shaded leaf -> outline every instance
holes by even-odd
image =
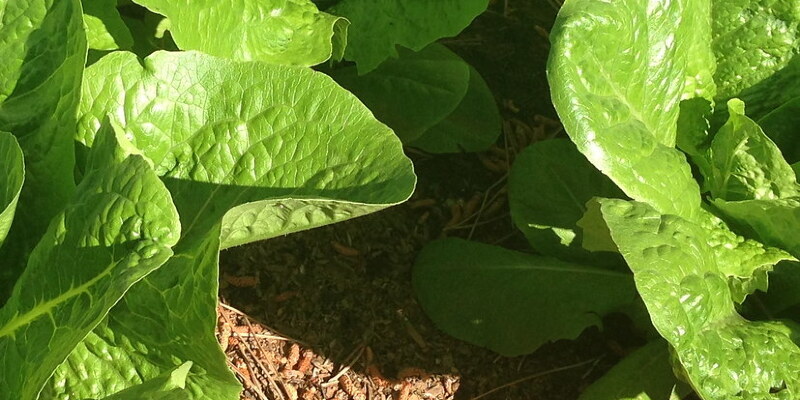
[[[636,296],[629,274],[569,263],[555,259],[524,254],[489,245],[457,239],[445,239],[430,243],[422,250],[415,263],[413,276],[414,290],[423,308],[440,329],[458,338],[508,356],[530,353],[549,341],[575,338],[587,327],[600,324],[601,316],[633,303]]]
[[[475,68],[470,67],[470,76],[468,89],[458,106],[451,114],[408,144],[412,145],[430,153],[440,153],[475,152],[487,150],[497,139],[501,132],[502,120],[493,94],[484,80]]]
[[[364,74],[373,70],[386,59],[398,56],[397,44],[412,50],[419,51],[440,38],[454,36],[470,24],[472,20],[487,8],[489,0],[443,0],[431,1],[409,0],[342,0],[328,10],[330,13],[345,17],[352,23],[345,52],[345,59],[357,62],[359,73]]]
[[[195,363],[185,385],[192,399],[238,399],[240,386],[225,365],[225,358],[215,340],[219,249],[224,247],[302,230],[375,211],[405,200],[414,188],[415,180],[409,160],[403,155],[400,141],[354,97],[323,74],[308,69],[251,62],[236,62],[196,53],[154,53],[141,64],[133,54],[118,52],[105,57],[86,71],[79,138],[91,147],[99,116],[108,113],[125,118],[117,121],[125,135],[153,164],[173,196],[184,230],[173,259],[133,288],[98,328],[69,357],[73,361],[60,367],[46,394],[101,398],[160,375],[186,360]],[[101,386],[81,379],[81,362],[103,371]]]
[[[82,0],[83,10],[84,14],[83,17],[86,28],[89,49],[102,50],[128,49],[133,45],[133,37],[125,24],[116,8],[117,4],[117,0]]]
[[[0,132],[0,246],[2,246],[4,240],[9,231],[13,221],[18,199],[24,180],[24,160],[23,154],[14,136],[8,133]]]
[[[405,143],[409,143],[422,136],[425,132],[438,124],[454,112],[465,97],[470,84],[470,67],[458,56],[443,45],[433,44],[418,52],[401,49],[397,59],[390,60],[368,74],[359,76],[355,66],[347,67],[331,71],[331,76],[341,85],[358,96],[372,111],[378,119],[390,126]]]
[[[176,243],[180,234],[178,215],[167,190],[148,164],[139,156],[124,158],[107,158],[93,164],[62,213],[56,217],[35,249],[8,302],[0,311],[0,351],[3,355],[0,371],[0,399],[37,400],[43,385],[74,348],[106,315],[132,285],[166,262],[172,254],[170,247]],[[115,153],[116,142],[113,131],[107,130],[98,136],[96,153]]]
[[[30,252],[45,231],[50,220],[58,214],[71,196],[75,186],[73,181],[75,118],[75,112],[80,96],[80,84],[87,51],[80,4],[78,0],[18,0],[11,7],[6,0],[0,6],[0,58],[0,120],[0,131],[9,132],[16,137],[25,156],[26,183],[21,192],[15,218],[15,228],[10,232],[0,253],[0,260],[4,260],[4,268],[0,269],[0,305],[7,298],[12,284],[21,273]]]
[[[691,391],[676,378],[672,371],[670,361],[669,346],[662,340],[656,340],[638,349],[629,355],[616,365],[607,373],[583,392],[578,400],[679,400]]]
[[[586,203],[594,197],[624,198],[625,196],[615,184],[588,162],[569,140],[557,139],[537,142],[523,150],[516,158],[509,177],[509,199],[513,222],[525,235],[533,248],[542,254],[568,260],[591,263],[599,261],[602,257],[586,250],[582,247],[583,235],[577,224],[587,211]],[[606,262],[622,261],[606,253]],[[597,220],[604,224],[603,219]]]

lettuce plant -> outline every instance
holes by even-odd
[[[553,182],[541,180],[549,172],[535,169],[511,181],[512,213],[537,252],[594,267],[596,275],[607,269],[609,253],[616,250],[623,258],[659,339],[629,357],[585,393],[581,399],[649,399],[678,398],[690,388],[704,399],[797,399],[800,395],[800,329],[794,320],[748,320],[740,314],[740,304],[756,290],[768,291],[768,274],[777,262],[793,260],[800,255],[796,232],[800,225],[800,197],[795,171],[797,144],[793,138],[797,109],[800,11],[794,1],[627,1],[567,0],[550,35],[553,44],[548,69],[553,101],[571,140],[590,165],[568,159],[553,165]],[[563,315],[564,308],[592,295],[600,305],[616,293],[606,282],[584,293],[542,290],[554,270],[562,273],[564,282],[584,282],[585,270],[537,256],[508,255],[506,250],[484,250],[484,259],[449,261],[441,243],[422,253],[415,272],[422,277],[443,269],[467,277],[471,268],[481,268],[480,280],[438,295],[419,278],[420,299],[440,326],[454,334],[512,355],[535,347],[519,345],[533,336],[555,339],[574,335],[577,315]],[[620,193],[611,194],[601,180],[576,180],[574,174],[588,175],[587,167],[610,180]],[[502,294],[514,293],[520,302],[506,315],[500,303],[485,303]],[[502,344],[485,341],[505,328]],[[667,368],[643,368],[670,362],[677,377]],[[497,326],[485,325],[483,315],[493,315]],[[584,304],[572,311],[598,312]],[[536,192],[553,194],[543,203]],[[525,270],[529,284],[519,283]]]
[[[113,51],[86,67],[88,43],[102,43],[107,50],[124,45],[114,9],[88,8],[102,24],[90,23],[78,0],[22,0],[0,5],[0,169],[0,399],[237,399],[241,388],[233,376],[214,337],[219,250],[355,217],[405,201],[415,186],[415,176],[396,136],[351,94],[325,75],[300,65],[298,54],[333,57],[337,45],[329,33],[344,20],[301,13],[313,21],[288,17],[276,23],[305,32],[309,25],[323,27],[311,37],[293,36],[297,41],[274,54],[270,41],[257,51],[247,42],[221,42],[216,45],[239,45],[239,51],[221,48],[200,49],[226,58],[195,51],[175,52],[158,51],[143,59],[128,51]],[[185,46],[178,32],[192,27],[181,14],[172,21],[176,43]],[[229,32],[247,39],[251,33]],[[319,53],[307,48],[320,45]],[[111,7],[105,1],[95,7]]]

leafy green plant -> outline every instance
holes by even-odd
[[[703,399],[794,399],[800,397],[800,332],[795,321],[774,319],[748,320],[741,315],[747,297],[756,291],[767,292],[769,273],[776,263],[800,256],[796,232],[800,228],[798,184],[792,164],[796,153],[793,120],[800,89],[797,83],[800,15],[794,1],[737,1],[664,2],[567,0],[550,35],[553,44],[548,70],[554,104],[572,141],[598,177],[601,172],[616,188],[598,187],[599,177],[581,182],[571,177],[588,166],[571,160],[554,165],[552,174],[544,164],[526,174],[525,181],[511,180],[511,212],[537,252],[585,263],[597,273],[608,269],[606,252],[617,249],[630,270],[637,290],[661,339],[625,360],[584,394],[583,399],[633,399],[680,398],[678,380],[684,381]],[[496,249],[493,255],[466,265],[488,271],[484,286],[450,287],[446,294],[437,294],[420,279],[417,288],[423,304],[437,323],[452,334],[505,353],[515,354],[532,350],[518,338],[542,335],[532,322],[520,324],[534,314],[541,323],[560,328],[546,337],[547,341],[575,335],[576,317],[534,308],[546,304],[572,304],[580,298],[612,299],[615,293],[607,284],[586,293],[563,295],[540,290],[532,283],[521,289],[515,280],[499,278],[508,271],[509,260]],[[516,294],[515,314],[500,316],[496,329],[516,331],[484,333],[482,337],[500,334],[514,342],[490,343],[476,338],[480,323],[452,325],[442,309],[466,321],[491,307],[483,303],[502,292]],[[424,251],[414,272],[420,277],[450,265],[456,275],[467,260],[445,261],[458,255],[438,245]],[[586,271],[552,262],[532,282],[548,281],[552,269],[571,276],[563,279],[581,281]],[[678,379],[660,367],[647,370],[653,374],[625,382],[619,377],[643,372],[641,366],[664,364],[670,360]],[[541,259],[519,256],[512,271],[535,270]],[[798,263],[788,263],[774,279],[791,279]],[[534,197],[541,191],[552,194],[544,203]],[[670,357],[655,348],[667,341]],[[549,183],[541,177],[549,173],[558,178]],[[512,168],[526,171],[524,159]]]
[[[241,389],[214,338],[217,299],[218,255],[221,249],[352,218],[405,201],[415,186],[415,175],[397,137],[356,98],[325,75],[303,66],[288,54],[310,54],[289,46],[274,59],[261,59],[273,42],[256,51],[241,42],[239,51],[212,48],[229,59],[198,52],[155,52],[143,59],[128,51],[112,51],[86,66],[88,44],[105,51],[136,45],[119,38],[119,16],[108,2],[97,3],[96,21],[84,14],[79,0],[23,0],[12,5],[0,0],[0,58],[5,60],[0,70],[0,297],[0,399],[237,399]],[[301,47],[312,42],[326,48],[318,62],[334,55],[336,44],[329,27],[293,43]],[[177,26],[189,23],[177,18],[168,22],[178,46],[187,46]],[[279,22],[304,31],[308,20],[288,18]],[[198,13],[200,9],[186,6],[184,11]],[[311,2],[291,2],[311,8]],[[243,1],[239,12],[250,10]],[[344,21],[322,16],[325,21]]]

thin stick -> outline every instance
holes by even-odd
[[[244,337],[248,337],[264,339],[269,339],[283,341],[295,341],[292,339],[281,336],[265,334],[251,333],[238,333],[239,336]]]
[[[259,396],[264,400],[269,400],[265,393],[256,385],[254,383],[251,379],[240,371],[228,360],[228,364],[231,370],[233,370],[236,375],[248,385],[248,389],[252,390]]]
[[[278,382],[280,382],[280,386],[279,389],[283,389],[278,391],[281,398],[283,398],[284,393],[290,398],[289,392],[286,388],[286,383],[282,380],[280,375],[274,366],[271,359],[270,359],[268,363],[269,369],[265,368],[258,358],[253,357],[260,366],[269,372],[267,375],[268,380],[272,383],[277,387],[276,380],[269,375],[274,374],[277,378]],[[271,358],[269,354],[263,347],[260,342],[256,340],[255,342],[262,355],[266,358]],[[249,320],[246,316],[244,320],[250,330],[252,331],[252,326]],[[241,342],[249,347],[245,341]]]
[[[519,379],[505,384],[490,390],[484,393],[470,399],[471,400],[477,400],[485,397],[491,394],[515,385],[523,382],[545,376],[551,374],[568,370],[573,369],[596,362],[598,359],[593,359],[557,368],[542,372]]]
[[[474,222],[468,235],[468,239],[472,238],[485,209],[487,204],[490,200],[489,199],[489,193],[502,183],[506,181],[509,175],[507,171],[502,177],[488,188],[485,193],[483,201]],[[499,195],[499,193],[495,193],[493,196],[491,201],[494,201]]]
[[[285,400],[283,393],[273,378],[271,374],[272,370],[265,367],[258,358],[253,355],[254,351],[250,347],[246,340],[239,340],[237,345],[243,345],[247,351],[247,354],[243,354],[244,356],[248,356],[256,362],[260,368],[264,371],[267,378],[269,384],[273,386],[273,389],[277,394],[281,400]],[[233,325],[229,319],[226,315],[222,314],[223,318],[230,324]],[[239,334],[235,332],[231,333],[238,336]],[[262,354],[266,356],[266,352]],[[246,316],[244,321],[247,321]]]
[[[360,357],[363,353],[365,346],[362,344],[353,351],[346,359],[350,359],[347,365],[341,369],[338,373],[321,386],[326,387],[337,383],[338,379],[348,371],[351,370],[350,369]]]
[[[241,316],[247,321],[251,318],[245,313],[231,306],[220,301],[219,304],[220,306]],[[311,347],[308,343],[298,339],[284,336],[285,337],[276,337],[276,339],[283,340],[293,341],[301,344],[306,347]],[[269,331],[273,332],[277,332],[277,330],[264,324],[259,322],[260,325],[265,327]],[[253,337],[259,337],[258,335]]]

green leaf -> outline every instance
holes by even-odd
[[[725,216],[744,229],[746,233],[764,243],[773,246],[779,247],[786,250],[796,257],[800,257],[800,238],[797,234],[797,230],[800,225],[800,196],[780,199],[733,201],[729,202],[721,199],[714,199],[713,204],[723,212]]]
[[[82,0],[83,10],[84,14],[83,17],[86,28],[89,48],[97,50],[112,50],[130,48],[133,44],[133,37],[125,24],[116,8],[117,4],[117,0]]]
[[[132,285],[166,262],[172,254],[170,247],[176,243],[180,234],[178,215],[167,190],[144,159],[138,156],[113,159],[105,156],[104,162],[95,162],[79,186],[63,212],[56,217],[35,249],[9,300],[0,312],[0,351],[3,355],[3,367],[0,371],[0,399],[36,400],[43,386],[54,371],[83,339],[106,315]],[[107,129],[98,135],[95,153],[114,153],[116,144],[113,132]]]
[[[569,140],[557,139],[538,142],[528,147],[517,156],[509,177],[509,199],[512,218],[515,224],[525,235],[533,248],[542,254],[572,261],[590,263],[599,261],[601,257],[582,248],[583,236],[576,223],[587,213],[586,203],[594,197],[624,198],[624,195],[615,184],[590,164]]]
[[[761,126],[765,134],[778,146],[788,163],[796,163],[800,161],[800,145],[798,127],[800,124],[800,96],[782,105],[766,115],[758,121],[758,125]]]
[[[345,52],[345,59],[357,62],[359,73],[364,74],[373,70],[386,59],[398,56],[397,47],[399,45],[418,52],[440,38],[455,36],[470,24],[472,20],[487,8],[489,0],[444,0],[430,1],[408,0],[342,0],[327,11],[346,18],[352,23]]]
[[[634,274],[637,288],[650,313],[654,326],[675,350],[675,354],[692,386],[703,399],[794,399],[800,395],[800,349],[795,342],[798,338],[795,327],[781,322],[750,322],[741,317],[735,310],[727,280],[721,268],[734,259],[721,257],[722,250],[708,246],[708,229],[677,216],[662,214],[645,204],[615,200],[603,200],[602,210],[614,238]]]
[[[422,250],[414,266],[413,281],[415,292],[422,306],[439,328],[456,337],[508,356],[530,353],[549,341],[575,338],[587,327],[600,324],[600,316],[633,303],[636,297],[630,274],[573,264],[555,259],[524,254],[489,245],[457,239],[445,239],[430,243]]]
[[[713,1],[713,41],[711,42],[718,64],[714,77],[718,87],[717,102],[723,104],[730,98],[738,97],[748,104],[751,117],[757,120],[778,106],[800,95],[800,60],[797,56],[800,51],[800,10],[795,2],[790,0],[748,0],[744,1]]]
[[[709,34],[708,14],[710,10],[709,1],[642,2],[637,0],[624,0],[611,3],[588,0],[575,0],[564,4],[550,36],[553,44],[548,66],[548,75],[554,104],[567,132],[580,150],[596,167],[610,178],[631,198],[651,204],[662,212],[680,215],[692,220],[697,216],[700,203],[699,190],[683,154],[675,149],[679,103],[688,87],[704,87],[703,82],[686,83],[710,71],[698,71],[693,57],[706,57],[710,49],[695,44]]]
[[[601,212],[600,205],[600,198],[595,197],[585,203],[586,211],[582,217],[575,224],[582,229],[582,236],[581,246],[585,249],[594,252],[602,251],[619,253],[619,250],[611,237],[610,232]]]
[[[2,246],[4,240],[12,224],[19,196],[24,180],[24,159],[23,154],[14,136],[5,132],[0,132],[0,246]]]
[[[679,382],[673,373],[670,364],[669,346],[663,340],[656,340],[638,349],[624,359],[582,393],[578,400],[679,400],[691,391]]]
[[[215,338],[219,248],[289,233],[375,211],[406,200],[416,184],[410,161],[403,155],[400,141],[361,104],[355,96],[337,86],[329,77],[309,69],[254,62],[236,62],[196,53],[155,53],[141,63],[132,53],[119,52],[108,55],[86,70],[79,139],[91,148],[99,117],[108,114],[120,117],[117,122],[127,138],[151,160],[174,198],[184,229],[172,260],[131,290],[103,323],[70,356],[70,361],[60,367],[46,392],[49,396],[103,397],[157,376],[186,361],[195,363],[186,385],[192,399],[238,399],[240,386],[229,370]],[[83,379],[79,364],[88,364],[101,373],[102,386]]]
[[[712,135],[710,133],[710,122],[713,111],[712,105],[710,101],[701,97],[698,97],[681,101],[677,129],[676,146],[690,157],[691,161],[697,166],[702,176],[712,176],[713,172],[708,157],[708,150],[711,144]],[[701,191],[706,192],[707,188],[703,187]]]
[[[409,143],[423,135],[426,131],[435,126],[456,110],[468,91],[470,80],[470,67],[458,56],[443,45],[434,44],[416,52],[401,48],[398,59],[390,60],[368,74],[359,76],[355,66],[333,70],[330,75],[341,85],[358,96],[372,111],[378,119],[390,126],[405,143]]]
[[[316,65],[341,55],[344,38],[334,38],[335,33],[346,37],[348,21],[320,11],[310,0],[239,0],[222,2],[210,0],[133,0],[137,3],[168,18],[168,27],[176,44],[183,50],[199,50],[211,55],[244,61],[262,61],[275,64],[309,66]]]
[[[767,291],[768,281],[768,274],[776,263],[786,260],[795,260],[792,256],[780,249],[765,246],[761,243],[739,236],[732,232],[724,222],[713,214],[704,210],[699,223],[707,234],[706,241],[708,248],[715,253],[718,263],[719,270],[727,277],[733,300],[737,303],[741,303],[747,295],[758,289],[763,291]]]
[[[25,156],[26,183],[21,192],[15,218],[15,228],[10,232],[0,253],[0,260],[4,260],[4,268],[0,269],[0,305],[4,302],[10,291],[10,287],[22,271],[28,255],[47,228],[48,222],[60,212],[74,190],[73,170],[74,156],[75,111],[80,97],[79,88],[86,55],[86,39],[79,0],[17,0],[10,7],[7,0],[0,1],[0,61],[0,122],[0,131],[9,132],[16,137]]]
[[[798,194],[796,178],[791,166],[786,162],[777,146],[764,133],[758,125],[744,114],[744,105],[739,99],[733,99],[728,102],[729,120],[715,135],[709,149],[709,161],[711,169],[711,176],[706,176],[707,184],[714,198],[730,201],[755,199],[762,200],[784,198]]]
[[[487,84],[476,69],[470,66],[470,77],[467,92],[456,109],[448,116],[436,125],[426,131],[419,137],[408,144],[419,148],[430,153],[455,153],[463,151],[470,152],[477,152],[486,150],[495,143],[501,132],[502,119],[493,94]]]
[[[187,362],[160,376],[107,397],[102,400],[138,400],[142,399],[155,400],[179,400],[190,399],[190,395],[184,390],[186,380],[192,365],[192,362]]]

